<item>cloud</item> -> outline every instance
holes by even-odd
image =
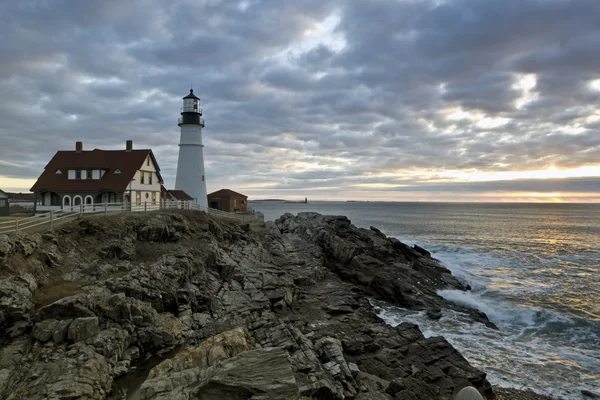
[[[85,148],[121,148],[126,139],[133,139],[135,147],[153,147],[169,187],[173,185],[179,132],[176,121],[181,103],[191,81],[201,98],[207,124],[204,130],[208,188],[241,187],[257,195],[278,190],[330,187],[342,192],[356,184],[391,184],[381,176],[403,183],[416,192],[446,189],[467,192],[524,190],[527,183],[457,183],[438,171],[478,172],[569,169],[600,164],[600,114],[597,109],[600,92],[590,83],[599,78],[600,3],[593,0],[533,0],[494,2],[471,0],[364,1],[350,2],[319,0],[285,1],[153,0],[88,2],[31,0],[0,3],[0,14],[11,16],[0,27],[0,90],[4,95],[0,107],[0,176],[6,179],[35,179],[56,150],[72,148],[81,139]],[[577,181],[544,181],[539,191],[594,191],[592,186]]]

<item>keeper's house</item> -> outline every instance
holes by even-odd
[[[129,202],[132,198],[135,204],[159,204],[160,200],[162,179],[159,167],[151,149],[134,150],[132,140],[127,140],[125,150],[103,150],[97,149],[84,151],[82,142],[76,142],[75,151],[58,151],[46,166],[44,171],[30,190],[36,195],[36,211],[46,211],[82,205],[90,205],[101,203],[116,203]]]
[[[10,206],[9,197],[7,193],[0,189],[0,216],[8,216],[10,212]]]

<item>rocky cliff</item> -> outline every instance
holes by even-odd
[[[493,392],[483,373],[475,369],[442,337],[425,338],[416,325],[405,323],[392,329],[375,316],[370,301],[375,298],[406,308],[426,309],[434,319],[446,308],[456,308],[435,293],[440,288],[467,290],[469,286],[452,275],[423,249],[410,247],[376,230],[355,228],[346,217],[321,216],[313,213],[289,214],[260,226],[219,221],[201,212],[172,211],[133,215],[97,216],[77,220],[51,234],[0,237],[0,399],[124,399],[450,399],[462,386],[473,385],[491,399]],[[462,309],[478,321],[492,326],[482,313]]]

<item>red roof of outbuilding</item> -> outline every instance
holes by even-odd
[[[45,190],[59,191],[93,191],[108,190],[121,191],[125,190],[136,173],[149,155],[156,168],[157,178],[161,181],[160,169],[151,150],[147,149],[133,150],[103,150],[95,149],[90,151],[58,151],[46,166],[44,170],[30,191],[37,192]],[[68,179],[68,169],[98,169],[106,171],[100,179]],[[57,174],[58,169],[61,173]],[[115,173],[118,169],[119,173]]]
[[[233,191],[229,189],[222,189],[215,192],[208,194],[208,197],[242,197],[247,199],[248,196],[246,196],[237,192]]]
[[[186,193],[185,191],[181,190],[167,190],[168,194],[174,197],[178,200],[194,200],[194,198]]]

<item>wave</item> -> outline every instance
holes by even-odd
[[[597,360],[600,355],[600,348],[589,341],[597,340],[592,326],[577,326],[577,322],[558,315],[550,315],[537,310],[517,309],[513,315],[505,311],[495,310],[493,305],[487,304],[482,308],[498,318],[500,331],[493,330],[482,324],[472,322],[467,314],[451,310],[443,310],[442,318],[436,321],[428,318],[425,311],[418,312],[391,306],[381,302],[373,302],[377,313],[386,323],[395,326],[405,321],[418,324],[425,337],[444,336],[470,363],[486,372],[491,383],[498,386],[520,388],[530,388],[537,392],[555,397],[560,395],[570,399],[580,398],[580,389],[596,391],[597,379],[600,369]],[[564,338],[560,340],[560,335],[551,334],[554,330],[553,324],[559,324],[564,334]],[[458,297],[453,298],[464,301],[463,305],[473,305],[476,298]],[[518,329],[511,329],[513,319],[517,321]]]
[[[516,323],[530,326],[534,326],[539,319],[542,310],[538,310],[526,308],[516,308],[510,304],[500,305],[499,303],[491,304],[491,302],[480,295],[472,292],[467,292],[456,290],[439,290],[437,293],[448,301],[484,312],[493,323],[497,324]]]
[[[418,240],[399,239],[406,243],[417,244],[426,249],[455,275],[467,280],[473,289],[469,292],[442,289],[438,294],[451,302],[482,311],[499,327],[501,331],[493,331],[481,324],[473,323],[467,315],[450,310],[443,310],[443,317],[438,321],[431,321],[424,313],[384,306],[379,309],[378,315],[393,326],[405,321],[418,324],[426,337],[442,335],[462,353],[472,364],[488,373],[490,381],[496,385],[519,388],[528,387],[540,393],[579,400],[581,389],[600,391],[597,383],[600,372],[600,321],[587,315],[594,309],[593,298],[596,294],[589,291],[590,275],[597,273],[597,253],[547,254],[535,252],[525,244],[517,247],[499,247],[488,250],[451,244],[441,245]]]

